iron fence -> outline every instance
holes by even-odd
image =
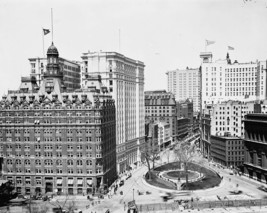
[[[259,207],[263,206],[267,206],[267,200],[265,199],[255,199],[251,200],[230,200],[210,201],[202,201],[192,200],[194,201],[188,200],[176,200],[172,203],[168,202],[169,203],[161,203],[147,204],[143,204],[137,205],[138,207],[139,212],[146,212],[161,211],[168,210],[175,211],[175,210],[180,208],[189,209],[200,209],[200,210],[208,208],[210,209],[214,208],[218,208],[239,207],[246,207],[259,206]]]

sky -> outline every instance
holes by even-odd
[[[247,62],[267,59],[267,0],[152,0],[52,0],[0,0],[0,96],[7,94],[8,90],[19,89],[21,76],[30,75],[30,66],[28,58],[43,57],[43,39],[42,28],[51,29],[51,8],[53,8],[53,27],[54,43],[58,50],[61,57],[71,60],[81,60],[82,53],[89,51],[117,51],[128,57],[145,62],[145,90],[152,90],[167,89],[167,79],[166,72],[174,69],[197,68],[201,65],[199,54],[205,50],[205,40],[215,41],[215,44],[207,46],[207,50],[212,52],[214,59],[225,59],[228,46],[234,47],[234,51],[230,51],[230,58],[239,62]],[[45,54],[52,40],[51,33],[44,37]]]

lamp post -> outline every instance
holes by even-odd
[[[134,200],[134,188],[133,190],[133,202]]]

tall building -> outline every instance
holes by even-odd
[[[51,192],[61,194],[82,194],[91,193],[101,190],[115,181],[117,177],[116,168],[116,128],[115,105],[111,95],[107,92],[107,88],[101,84],[101,79],[97,76],[91,79],[88,89],[71,92],[67,92],[64,82],[64,75],[63,71],[60,67],[58,50],[52,43],[47,52],[47,61],[46,70],[43,74],[44,79],[39,87],[34,76],[27,78],[22,78],[22,83],[18,91],[9,91],[8,95],[3,97],[0,103],[0,152],[3,153],[3,161],[2,174],[5,179],[12,180],[18,193],[28,194],[43,193]]]
[[[245,148],[245,152],[244,173],[250,177],[259,181],[267,183],[267,174],[266,176],[267,168],[267,157],[266,159],[267,151],[267,140],[266,142],[267,136],[267,114],[248,114],[244,121],[245,133],[244,144]]]
[[[188,68],[184,70],[179,70],[179,69],[171,71],[166,72],[167,76],[167,82],[168,92],[172,92],[175,96],[176,101],[183,101],[187,99],[192,99],[193,101],[194,111],[197,112],[200,110],[200,71],[197,67],[197,69],[190,69]]]
[[[88,82],[88,77],[93,74],[101,75],[102,83],[107,86],[109,91],[115,100],[116,110],[116,134],[117,166],[118,173],[126,171],[127,166],[140,161],[141,154],[140,152],[140,148],[145,142],[145,120],[144,97],[144,68],[145,66],[143,62],[131,59],[121,54],[114,52],[89,52],[82,55],[83,66],[84,71],[82,85],[85,88],[90,87],[90,82]]]
[[[170,124],[170,131],[173,142],[177,137],[176,127],[177,123],[177,117],[176,102],[173,94],[164,90],[159,90],[157,91],[146,91],[145,94],[145,107],[146,113],[145,115],[147,119],[152,120],[156,122],[161,121]]]
[[[266,63],[257,61],[256,62],[242,63],[238,63],[236,60],[232,63],[228,53],[225,60],[218,60],[214,62],[212,60],[212,53],[201,53],[200,56],[202,58],[201,73],[201,79],[202,109],[208,104],[215,104],[219,102],[231,100],[246,101],[259,100],[266,99]]]
[[[81,86],[81,74],[80,65],[76,62],[72,61],[62,58],[59,57],[59,63],[60,69],[63,74],[64,85],[65,85],[67,90],[69,91],[73,91],[80,88]],[[44,78],[44,74],[46,70],[47,62],[47,58],[29,58],[29,60],[31,68],[31,76],[35,76],[38,86],[40,86],[42,81]]]

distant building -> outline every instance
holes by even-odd
[[[148,150],[152,150],[157,151],[165,149],[167,146],[171,144],[170,128],[170,124],[169,124],[162,122],[157,122],[147,119],[146,122],[145,126],[146,140],[146,147]]]
[[[244,135],[244,126],[243,122],[242,122],[245,117],[246,114],[253,113],[261,113],[261,104],[254,102],[229,101],[225,102],[223,102],[215,104],[212,106],[211,123],[211,133],[212,135],[223,136],[226,134],[232,136],[243,137]]]
[[[253,178],[259,181],[267,183],[267,161],[266,157],[267,153],[267,114],[247,114],[244,121],[245,135],[244,141],[245,151],[244,173],[248,175],[251,178]]]
[[[256,62],[242,63],[238,63],[237,61],[231,62],[228,52],[225,60],[218,60],[214,62],[212,60],[212,53],[201,53],[200,56],[202,58],[201,73],[201,80],[202,108],[205,108],[205,105],[214,104],[224,101],[233,100],[241,101],[243,102],[266,99],[266,63],[257,61]]]
[[[116,109],[116,134],[117,166],[117,170],[120,174],[127,169],[129,165],[140,162],[140,148],[145,144],[145,117],[144,94],[144,70],[145,66],[143,62],[129,58],[121,54],[114,52],[103,52],[93,52],[83,53],[81,57],[82,59],[83,78],[82,83],[82,87],[85,88],[91,87],[90,76],[93,75],[101,75],[102,83],[107,86],[108,90],[115,101]]]
[[[203,113],[202,115],[201,122],[201,134],[200,145],[200,149],[203,154],[204,157],[209,158],[210,158],[210,154],[211,140],[210,141],[211,135],[211,110],[206,109]]]
[[[188,123],[190,127],[191,128],[192,128],[193,122],[194,113],[193,112],[193,102],[190,100],[188,99],[184,101],[180,101],[176,103],[177,109],[177,117],[180,118],[187,118],[189,119],[189,123]]]
[[[189,98],[193,100],[194,111],[197,112],[200,110],[200,72],[199,68],[193,69],[188,68],[184,70],[179,70],[179,69],[171,71],[166,72],[167,76],[167,82],[168,92],[172,92],[175,96],[176,101],[180,102],[185,100]]]
[[[24,78],[18,91],[9,91],[8,95],[3,97],[0,103],[0,153],[3,153],[3,161],[2,176],[6,179],[12,181],[18,193],[27,194],[47,193],[70,194],[88,194],[99,192],[110,185],[117,179],[116,166],[116,126],[115,103],[111,96],[103,85],[99,76],[95,76],[90,79],[90,88],[73,92],[67,92],[64,79],[64,72],[61,68],[58,50],[52,43],[47,52],[47,66],[39,87],[34,76]]]
[[[146,91],[145,94],[145,117],[150,120],[152,120],[156,122],[164,122],[170,124],[170,133],[173,140],[174,141],[177,137],[176,127],[177,121],[177,117],[176,102],[173,94],[165,91],[166,90],[160,90],[156,91]]]
[[[76,62],[72,61],[62,58],[59,57],[59,61],[60,69],[63,74],[63,78],[64,84],[67,90],[69,91],[73,91],[81,88],[81,74],[80,65]],[[32,76],[36,77],[37,85],[40,86],[42,81],[44,78],[44,74],[46,70],[47,62],[47,58],[29,58],[29,60],[31,67],[31,76]]]
[[[243,140],[240,138],[235,137],[219,136],[211,136],[211,139],[210,154],[213,161],[218,163],[227,167],[231,167],[233,168],[242,166],[244,162],[244,147]]]
[[[144,152],[158,152],[160,150],[159,143],[159,129],[158,124],[150,120],[146,120],[145,125],[145,141],[146,141],[145,145],[141,151],[143,151],[140,153],[144,154]]]
[[[170,145],[172,137],[171,139],[170,126],[170,124],[163,122],[159,122],[158,124],[159,130],[158,132],[159,144],[158,144],[161,149],[165,149],[168,145]]]
[[[183,139],[184,137],[188,135],[189,131],[192,130],[192,125],[190,125],[190,121],[189,118],[182,117],[178,117],[177,120],[176,129],[177,127],[176,132],[176,136],[178,139],[179,140]]]

